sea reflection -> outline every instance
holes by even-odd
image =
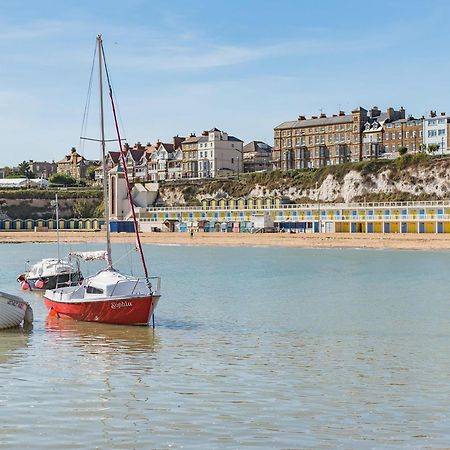
[[[112,356],[117,357],[118,354],[128,355],[137,354],[151,355],[157,353],[160,345],[160,341],[154,329],[150,327],[137,327],[101,324],[93,322],[80,322],[71,320],[67,320],[49,316],[46,318],[45,329],[49,334],[48,341],[56,345],[68,345],[74,348],[83,350],[86,354],[97,355],[101,355],[106,359]]]
[[[24,328],[22,326],[4,330],[0,330],[0,367],[5,364],[10,364],[15,362],[23,354],[25,354],[29,344],[29,339],[32,329],[32,325],[29,325]]]

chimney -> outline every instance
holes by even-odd
[[[207,132],[206,130],[202,132],[202,136],[208,136],[209,135],[208,130]]]
[[[441,112],[440,114],[441,116],[445,116],[447,114],[445,112]]]
[[[369,111],[369,114],[371,118],[374,118],[380,116],[381,112],[377,106],[373,106]]]
[[[345,112],[343,111],[339,111],[339,116],[345,116]]]
[[[436,118],[436,111],[431,110],[430,113],[430,117],[434,118],[435,116]]]
[[[196,137],[196,134],[195,133],[191,133],[190,136],[191,137]]]
[[[327,117],[325,113],[321,113],[320,116],[320,118],[326,118]]]
[[[316,119],[319,117],[315,116],[311,116],[311,119]]]
[[[386,112],[387,114],[387,119],[390,120],[394,120],[394,109],[392,107],[388,107]]]
[[[298,121],[306,120],[306,117],[301,115],[298,117]]]
[[[338,117],[338,115],[337,114],[333,114],[332,117]]]

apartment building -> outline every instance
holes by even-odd
[[[370,159],[380,153],[382,149],[382,136],[380,141],[384,121],[398,119],[405,116],[403,108],[396,112],[392,107],[383,113],[375,106],[369,111],[359,106],[348,115],[343,111],[328,117],[323,113],[318,116],[313,116],[309,119],[300,115],[296,121],[285,122],[274,128],[274,146],[272,154],[272,163],[274,168],[283,170],[313,168],[349,162],[355,162],[364,159]],[[363,143],[368,145],[363,150]]]
[[[344,110],[328,118],[324,112],[318,116],[313,116],[309,119],[300,115],[296,121],[285,122],[274,128],[274,146],[272,154],[272,163],[274,168],[283,170],[313,168],[356,160],[360,158],[362,134],[362,124],[365,120],[365,115],[367,111],[362,108],[358,108],[351,114],[345,114]]]
[[[406,147],[409,153],[418,153],[422,150],[424,118],[417,119],[411,116],[406,117],[408,118],[404,118],[385,123],[384,128],[383,138],[384,156],[393,158],[399,156],[398,149],[401,147]]]
[[[430,111],[429,117],[423,119],[423,143],[427,149],[431,145],[437,148],[437,154],[446,154],[450,153],[449,136],[450,117],[445,112],[441,112],[438,116],[435,111]]]
[[[243,168],[243,141],[227,133],[216,128],[214,128],[208,131],[204,131],[200,137],[193,134],[182,143],[182,178],[209,178],[242,172]]]
[[[366,121],[364,124],[361,154],[361,160],[368,160],[380,158],[387,152],[384,142],[385,129],[391,122],[404,120],[405,116],[405,111],[402,107],[397,111],[392,108],[388,108],[386,112],[382,112],[377,106],[373,106],[368,112]]]

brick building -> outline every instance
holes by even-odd
[[[417,119],[411,116],[387,122],[384,127],[383,139],[384,153],[386,157],[395,157],[399,156],[398,151],[399,147],[406,147],[409,153],[417,153],[421,151],[423,140],[423,133],[424,119],[422,118]]]
[[[76,179],[81,179],[85,178],[86,170],[88,166],[89,162],[83,156],[78,153],[74,147],[71,150],[70,154],[66,155],[63,159],[57,162],[57,173],[67,175],[72,177]]]
[[[294,169],[315,168],[349,162],[354,162],[371,157],[372,152],[376,154],[382,149],[381,145],[366,147],[371,150],[363,155],[363,147],[364,131],[366,130],[367,144],[371,143],[370,134],[377,144],[382,144],[382,136],[379,142],[383,127],[380,121],[389,120],[404,117],[404,111],[402,107],[398,112],[391,107],[381,117],[381,112],[376,106],[369,111],[359,106],[349,115],[342,111],[330,117],[323,113],[318,116],[313,116],[309,119],[300,115],[296,121],[285,122],[274,128],[274,146],[272,154],[272,163],[274,168],[284,170]],[[369,128],[374,125],[371,135]]]

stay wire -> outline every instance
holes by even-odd
[[[106,61],[106,57],[104,49],[102,44],[101,50],[102,48],[103,62],[107,79],[108,86],[110,95],[112,95],[114,102],[115,107],[118,117],[118,121],[120,125],[120,129],[122,130],[122,135],[126,137],[126,132],[125,128],[120,111],[119,105],[117,99],[112,81],[110,74],[110,72]],[[121,146],[121,143],[119,143],[119,146]]]
[[[92,90],[93,80],[93,75],[95,64],[97,50],[97,46],[95,44],[94,51],[92,61],[90,74],[88,88],[84,110],[81,128],[80,133],[80,140],[79,147],[82,154],[84,153],[84,145],[85,145],[83,137],[87,130],[87,126],[89,114],[90,103]]]

